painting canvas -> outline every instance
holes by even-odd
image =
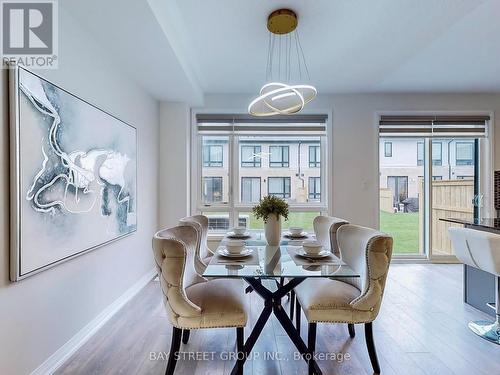
[[[12,225],[11,278],[16,281],[109,242],[130,234],[136,230],[136,189],[137,145],[135,128],[29,71],[19,67],[11,71],[10,82],[11,102],[11,215]]]

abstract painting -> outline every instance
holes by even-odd
[[[29,71],[19,67],[10,71],[11,115],[11,216],[12,223],[11,279],[16,281],[136,231],[136,191],[137,145],[135,128]]]

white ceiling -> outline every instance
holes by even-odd
[[[115,3],[123,14],[119,32],[125,32],[134,40],[133,44],[113,33],[106,38],[121,40],[114,46],[121,55],[137,53],[137,47],[146,59],[139,73],[136,66],[128,68],[158,98],[170,100],[177,90],[177,100],[202,93],[255,93],[265,81],[268,34],[265,21],[270,12],[281,7],[290,7],[299,15],[299,30],[311,77],[311,83],[317,86],[319,93],[396,92],[500,92],[500,0],[296,0],[288,1],[266,0],[105,0],[76,1],[80,6],[73,6],[79,17],[92,28],[102,29],[107,22],[107,29],[114,29],[117,19],[111,20],[100,12],[84,11],[95,2],[97,8],[102,8],[102,3]],[[142,38],[152,42],[146,46],[135,43]],[[162,74],[162,87],[153,75]],[[172,78],[175,83],[174,91],[167,82]],[[185,90],[179,98],[179,90]]]

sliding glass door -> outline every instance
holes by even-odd
[[[480,139],[476,138],[392,138],[380,138],[379,172],[380,178],[379,198],[380,202],[380,229],[392,235],[394,239],[394,257],[429,258],[436,260],[453,259],[454,255],[448,234],[448,229],[452,224],[439,220],[445,218],[471,219],[479,216],[481,197],[480,193],[479,152]]]

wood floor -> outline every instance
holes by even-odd
[[[471,307],[462,303],[462,265],[406,265],[398,264],[391,267],[381,312],[374,324],[374,333],[382,374],[429,375],[468,374],[500,374],[500,347],[480,339],[468,330],[467,321],[472,320],[491,318]],[[130,302],[59,369],[58,374],[164,374],[167,360],[151,360],[150,357],[158,357],[169,350],[171,330],[161,300],[158,281],[153,281]],[[317,352],[350,354],[350,358],[343,361],[324,360],[319,362],[324,374],[349,374],[358,375],[373,374],[365,346],[363,326],[356,326],[356,338],[350,339],[345,325],[322,325],[318,326]],[[245,364],[245,374],[262,375],[282,374],[287,375],[308,373],[304,361],[294,359],[294,347],[277,321],[273,318],[272,324],[267,325],[253,351],[259,355]],[[189,343],[180,349],[193,355],[204,350],[208,352],[210,360],[179,360],[175,374],[183,375],[216,374],[229,374],[234,362],[223,359],[226,353],[234,350],[235,329],[193,330]],[[260,298],[254,293],[248,295],[251,309],[250,325],[254,324],[262,306]],[[302,335],[306,340],[307,330],[306,323],[303,317]],[[264,359],[266,353],[275,358]]]

